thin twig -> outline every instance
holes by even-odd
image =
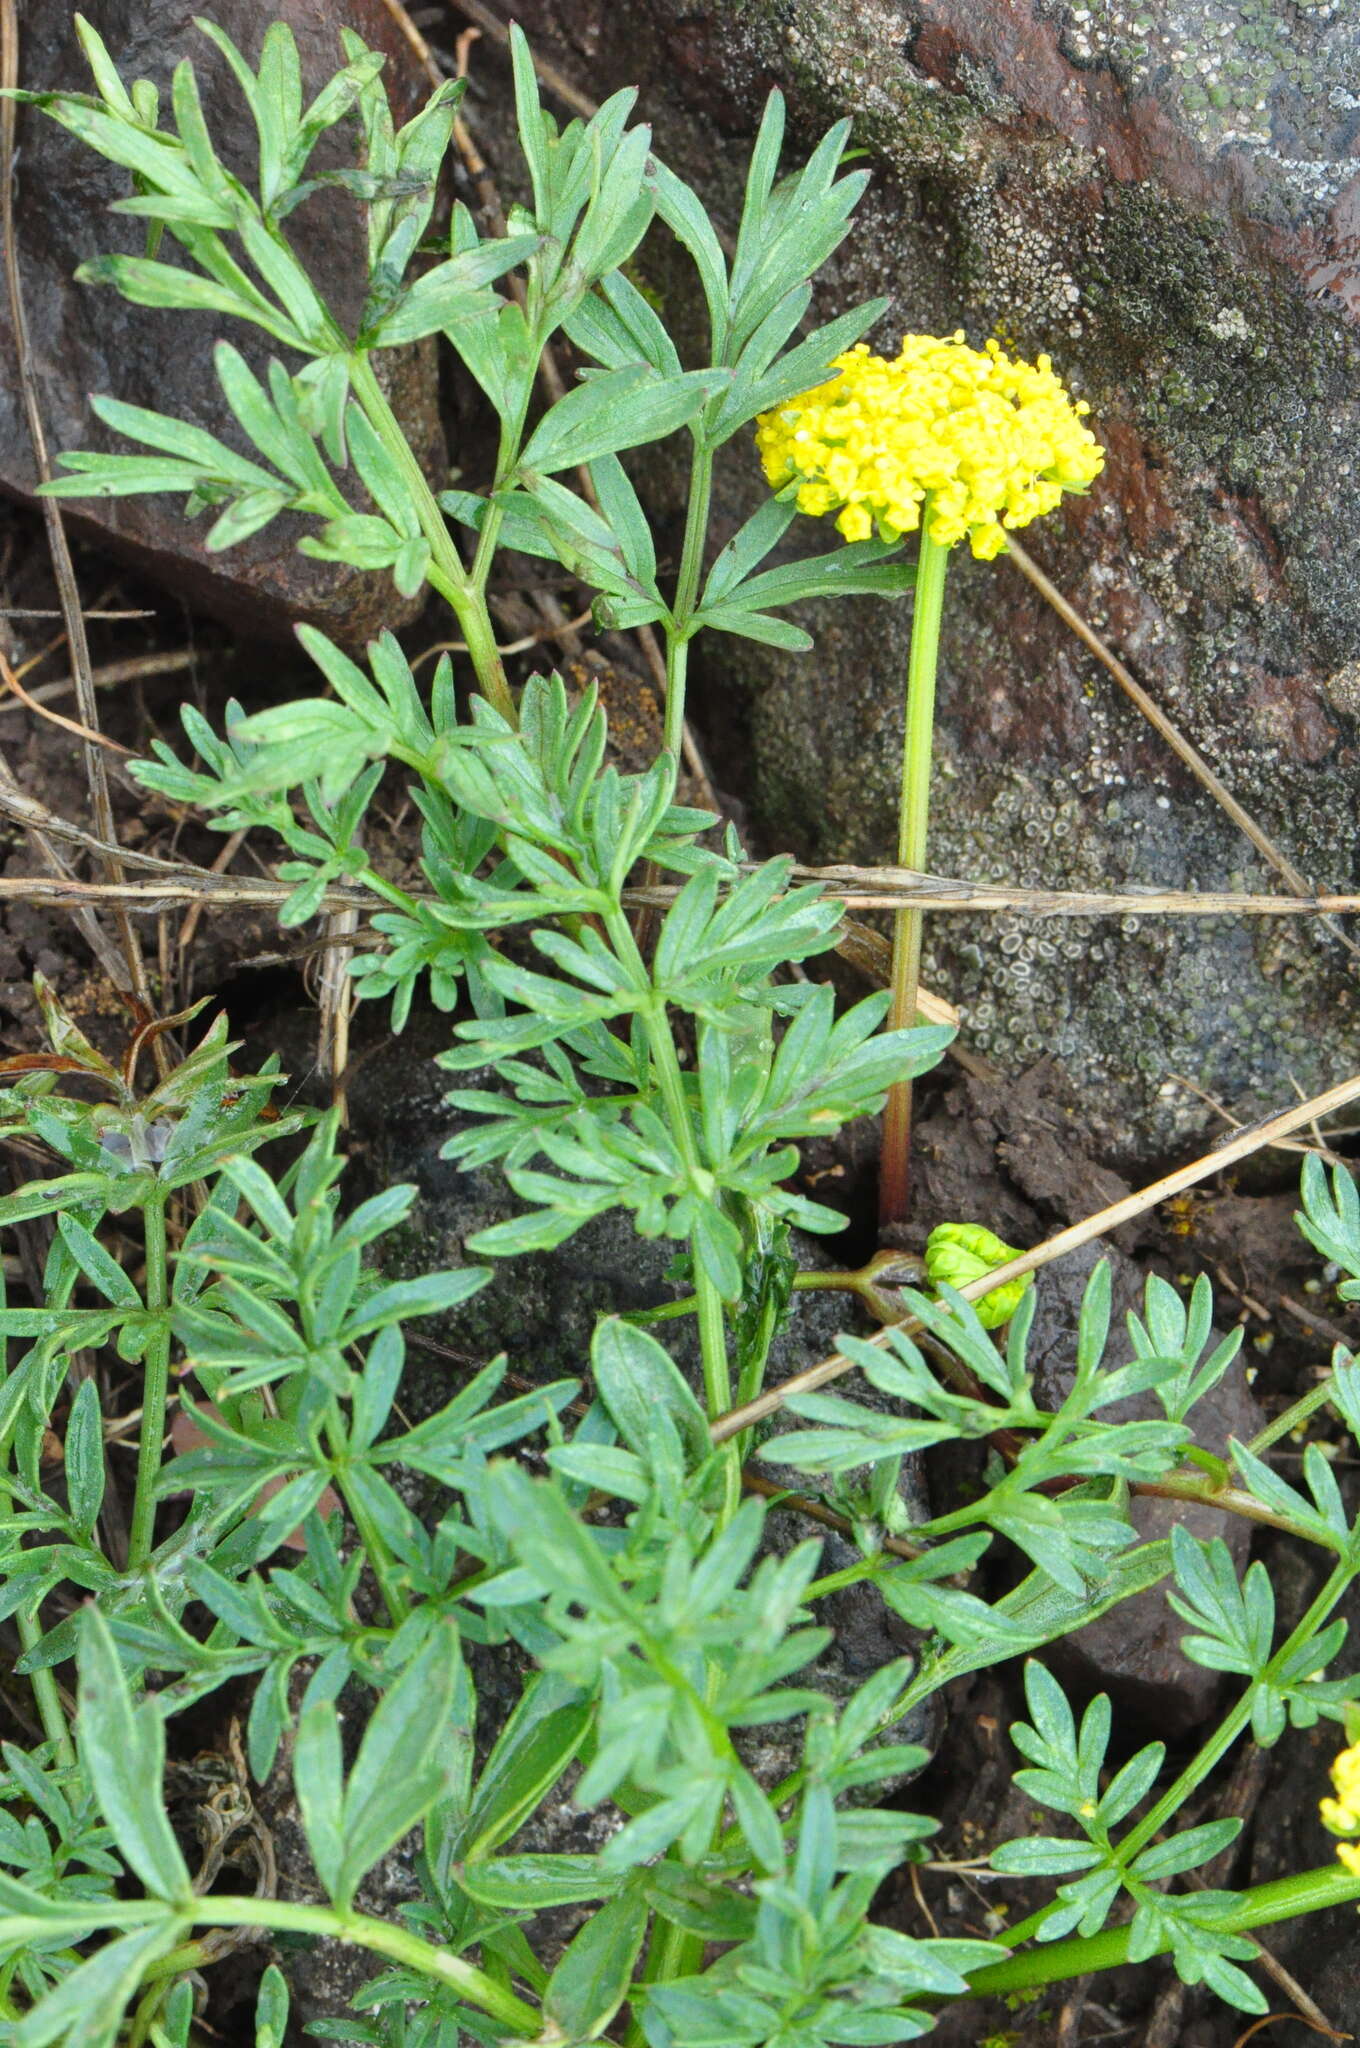
[[[577,88],[559,71],[545,60],[535,56],[533,60],[535,73],[540,83],[585,120],[590,120],[598,110],[598,105]],[[491,9],[480,4],[480,0],[451,0],[456,9],[503,47],[508,43],[508,26]]]
[[[1101,1237],[1185,1189],[1211,1177],[1311,1122],[1329,1115],[1360,1098],[1360,1075],[1285,1111],[1253,1125],[1191,1163],[1068,1228],[957,1290],[965,1299],[974,1299],[1040,1268]],[[836,1353],[712,1422],[710,1434],[718,1444],[774,1414],[788,1399],[815,1389],[851,1370],[854,1362]],[[912,1336],[922,1327],[912,1318],[865,1340],[878,1347],[889,1343],[893,1329]]]
[[[91,680],[96,690],[156,676],[177,673],[192,667],[196,658],[193,649],[179,649],[136,657],[103,666],[92,671]],[[25,701],[33,705],[43,705],[78,689],[75,677],[69,675],[39,686],[26,694]],[[0,715],[20,708],[0,701]],[[87,619],[102,616],[94,612],[86,614]],[[21,676],[27,668],[26,664],[18,672]]]
[[[131,757],[133,750],[105,736],[101,733],[48,708],[28,691],[2,651],[0,651],[0,678],[6,691],[39,717],[75,735],[90,745],[112,751],[123,757]]]
[[[94,899],[83,893],[91,886],[75,881],[69,865],[56,842],[60,836],[74,837],[97,848],[100,843],[80,828],[69,828],[65,835],[50,831],[51,812],[22,791],[6,760],[0,754],[0,811],[21,824],[30,836],[38,854],[52,871],[52,877],[23,878],[19,891],[7,889],[5,883],[16,878],[0,878],[0,898],[25,901],[49,901],[75,911],[75,922],[114,987],[123,986],[127,963],[109,939],[95,916]]]
[[[1297,896],[1313,894],[1309,881],[1276,845],[1227,788],[1214,770],[1077,610],[1053,584],[1013,536],[1008,536],[1007,551],[1023,574],[1096,658],[1100,661],[1129,698],[1234,823]],[[1354,955],[1360,958],[1360,946],[1330,920],[1327,929]]]
[[[197,928],[209,899],[206,894],[200,893],[193,902],[182,923],[176,942],[176,955],[181,962],[185,960],[193,943]],[[240,827],[229,836],[215,858],[210,871],[214,876],[225,875],[247,835],[249,827]],[[180,984],[184,988],[185,978],[181,973]]]
[[[575,618],[556,625],[551,624],[505,645],[498,645],[497,652],[503,657],[528,651],[539,645],[577,631],[580,627],[589,623],[592,615],[592,609],[588,607]],[[435,642],[412,658],[410,665],[413,673],[432,658],[444,653],[464,653],[468,651],[466,643],[456,640]]]
[[[349,1059],[349,1037],[356,987],[347,972],[355,951],[353,940],[358,931],[361,912],[357,906],[348,906],[328,913],[325,923],[327,948],[321,956],[317,997],[319,1013],[317,1067],[322,1080],[330,1080],[332,1103],[339,1111],[342,1125],[348,1126],[349,1119],[345,1080]]]
[[[1205,1104],[1233,1131],[1243,1128],[1244,1120],[1234,1115],[1211,1093],[1187,1076],[1168,1070],[1166,1079],[1183,1088]],[[1313,1141],[1288,1140],[1280,1141],[1274,1149],[1299,1154],[1315,1153],[1331,1165],[1345,1165],[1341,1155],[1329,1149],[1315,1131]]]
[[[1355,1348],[1355,1337],[1335,1321],[1300,1303],[1288,1295],[1280,1295],[1278,1304],[1304,1326],[1333,1346],[1340,1344],[1349,1352]]]
[[[141,620],[156,617],[155,612],[150,610],[115,610],[93,609],[84,613],[86,620],[113,621]],[[0,606],[0,618],[39,619],[57,619],[64,616],[58,609]]]
[[[1037,917],[1190,916],[1299,917],[1360,912],[1360,894],[1302,899],[1202,892],[1119,893],[1106,894],[994,888],[925,876],[896,890],[847,888],[848,876],[878,871],[837,868],[795,867],[794,881],[819,884],[844,904],[848,912],[919,902],[933,912],[993,912],[1000,908]],[[223,903],[280,904],[291,892],[291,885],[270,880],[220,879],[209,870],[123,847],[123,862],[162,878],[154,883],[50,882],[42,877],[0,877],[0,898],[58,903],[121,904],[144,911],[210,896]],[[21,791],[0,784],[0,810],[21,825],[102,855],[106,848],[91,832],[58,815]],[[624,904],[668,906],[678,894],[678,885],[662,884],[652,888],[631,887],[624,891]],[[372,904],[366,891],[337,885],[325,890],[317,908],[331,910]],[[421,902],[437,898],[413,891]],[[754,863],[741,863],[742,872],[751,872]]]
[[[25,829],[55,840],[78,846],[103,859],[108,853],[107,844],[88,829],[62,817],[21,789],[7,769],[0,777],[0,811]],[[120,849],[125,865],[157,870],[178,877],[187,872],[181,865],[127,849]],[[116,905],[125,889],[131,886],[121,881],[99,884],[79,884],[88,908],[102,899]],[[60,874],[70,873],[64,863],[53,863]],[[35,886],[41,891],[41,878],[34,878]],[[24,888],[30,884],[24,877]]]
[[[855,909],[892,909],[916,903],[931,911],[972,911],[989,914],[1017,911],[1032,915],[1071,917],[1177,914],[1209,916],[1243,916],[1348,914],[1360,907],[1360,895],[1307,892],[1291,897],[1218,890],[1161,891],[1137,888],[1116,892],[1024,888],[1008,885],[960,881],[900,867],[868,867],[839,864],[817,868],[795,864],[792,878],[823,883]]]

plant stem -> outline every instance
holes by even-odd
[[[487,504],[482,525],[478,533],[477,547],[468,574],[468,582],[480,593],[484,593],[504,517],[503,507],[492,499]]]
[[[948,549],[932,541],[923,515],[908,670],[905,729],[899,821],[898,865],[920,872],[926,857],[937,660]],[[880,1174],[880,1224],[904,1222],[908,1208],[911,1119],[911,1080],[894,1083],[885,1106]],[[923,909],[913,906],[896,912],[894,927],[892,993],[888,1029],[909,1028],[916,1022],[923,925]]]
[[[45,1667],[31,1671],[28,1675],[45,1736],[52,1746],[56,1763],[69,1768],[76,1763],[76,1754],[67,1720],[61,1704],[60,1695],[54,1671]],[[35,1614],[21,1608],[16,1617],[19,1639],[24,1653],[34,1648],[41,1638],[41,1626]]]
[[[730,1404],[730,1377],[722,1303],[715,1284],[703,1270],[696,1251],[694,1255],[696,1288],[699,1305],[698,1323],[701,1341],[706,1399],[710,1422]]]
[[[666,629],[667,692],[664,713],[663,748],[670,753],[677,770],[682,756],[689,625],[697,601],[711,506],[713,451],[703,437],[694,436],[686,524],[673,608],[674,624]],[[731,1383],[723,1309],[719,1292],[704,1268],[695,1242],[691,1243],[706,1400],[710,1421],[730,1406]],[[701,1172],[684,1085],[663,1000],[658,996],[655,1010],[644,1014],[654,1063],[676,1141],[692,1174]],[[740,1453],[735,1445],[727,1467],[727,1512],[730,1517],[740,1500]],[[628,953],[642,966],[642,959],[625,919],[619,917],[615,945],[626,936]]]
[[[759,1323],[740,1372],[736,1397],[738,1406],[743,1406],[762,1392],[771,1346],[780,1326],[780,1315],[777,1302],[768,1296],[762,1305]],[[744,1447],[741,1453],[743,1461],[746,1453]],[[747,1440],[744,1432],[741,1442]]]
[[[903,1321],[904,1309],[901,1300],[877,1284],[880,1276],[895,1290],[907,1285],[920,1286],[924,1278],[920,1261],[900,1252],[880,1250],[862,1268],[851,1270],[811,1269],[798,1273],[793,1280],[794,1291],[822,1289],[855,1293],[876,1320],[885,1327]]]
[[[337,1401],[333,1400],[326,1426],[327,1443],[335,1466],[335,1479],[357,1532],[363,1549],[376,1579],[393,1626],[398,1628],[412,1610],[398,1583],[395,1560],[381,1532],[369,1511],[358,1489],[346,1483],[347,1440]]]
[[[515,2032],[539,2040],[543,2015],[480,1969],[397,1925],[338,1908],[265,1898],[212,1895],[193,1902],[185,1908],[185,1921],[196,1926],[261,1927],[285,1932],[329,1936],[378,1953],[450,1989]]]
[[[1076,1937],[1036,1947],[969,1974],[969,1997],[1019,1993],[1122,1965],[1127,1959],[1132,1927],[1126,1924],[1089,1937]],[[1227,1933],[1244,1933],[1286,1919],[1360,1900],[1360,1879],[1334,1864],[1261,1885],[1242,1894],[1235,1909],[1214,1927]],[[1152,1953],[1164,1953],[1171,1945],[1169,1934]]]
[[[826,1597],[852,1585],[874,1577],[881,1569],[881,1561],[876,1557],[857,1561],[811,1582],[806,1589],[803,1598],[806,1603]]]
[[[639,1012],[645,1026],[651,1058],[669,1125],[698,1199],[716,1202],[718,1193],[700,1159],[683,1078],[663,995],[655,987]],[[710,1422],[731,1406],[731,1381],[723,1305],[718,1289],[703,1265],[696,1238],[690,1237],[706,1403]],[[603,919],[617,957],[641,981],[650,983],[650,976],[621,907],[616,906]],[[726,1448],[724,1520],[734,1514],[741,1500],[740,1457],[735,1439]]]
[[[666,629],[667,655],[667,685],[663,746],[680,762],[683,737],[688,645],[692,630],[690,623],[697,603],[711,507],[713,450],[702,436],[694,436],[685,530],[673,609],[674,624]]]
[[[129,1535],[128,1566],[133,1571],[145,1564],[152,1547],[156,1505],[155,1488],[161,1465],[167,1403],[170,1339],[168,1311],[166,1193],[157,1184],[144,1206],[146,1283],[145,1294],[147,1309],[160,1318],[145,1353],[143,1395],[135,1489]]]
[[[481,692],[513,731],[519,727],[518,709],[505,674],[483,590],[477,589],[467,596],[438,584],[432,572],[430,580],[445,596],[455,612]]]
[[[1328,1372],[1326,1377],[1283,1411],[1248,1442],[1246,1448],[1258,1458],[1275,1443],[1292,1431],[1334,1397],[1333,1374]]]
[[[670,1127],[685,1165],[702,1199],[716,1200],[716,1189],[703,1190],[702,1180],[707,1178],[694,1139],[693,1123],[663,995],[653,987],[650,998],[638,1011],[645,1026],[650,1054]],[[695,1296],[702,1351],[706,1399],[711,1421],[731,1405],[731,1384],[721,1297],[694,1249]],[[605,913],[604,922],[617,956],[640,980],[651,981],[621,907]]]
[[[688,639],[669,627],[666,631],[666,693],[663,728],[663,749],[670,752],[677,763],[681,762],[682,754],[687,671]],[[650,879],[649,867],[647,886],[656,885]]]
[[[1245,1691],[1230,1713],[1168,1790],[1119,1844],[1120,1859],[1131,1860],[1181,1807],[1250,1722],[1254,1686]],[[1287,1666],[1295,1651],[1315,1635],[1355,1577],[1354,1563],[1340,1559],[1303,1617],[1267,1663],[1261,1676],[1267,1682]]]
[[[350,356],[351,387],[374,431],[402,476],[432,555],[428,580],[450,605],[457,617],[482,693],[513,728],[519,724],[515,704],[501,661],[485,600],[484,584],[475,583],[462,563],[438,503],[364,351]]]
[[[652,1056],[669,1123],[687,1168],[695,1179],[704,1172],[695,1143],[683,1079],[662,998],[656,996],[653,1008],[644,1013]],[[731,1402],[730,1372],[721,1298],[692,1241],[695,1294],[702,1355],[706,1403],[710,1421],[724,1412]],[[701,1199],[715,1199],[699,1190]]]

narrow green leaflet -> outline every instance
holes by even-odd
[[[366,345],[388,347],[413,342],[433,333],[454,329],[464,322],[496,310],[499,303],[482,288],[525,260],[537,246],[536,236],[520,235],[480,244],[476,249],[457,254],[417,278],[363,338]]]
[[[145,1700],[135,1707],[109,1627],[97,1608],[91,1605],[82,1617],[78,1658],[80,1681],[78,1732],[82,1761],[120,1852],[151,1893],[168,1901],[183,1901],[191,1894],[189,1873],[164,1810],[162,1788],[165,1748],[164,1725],[153,1701]]]
[[[64,1451],[64,1465],[70,1511],[77,1526],[87,1538],[92,1534],[103,1502],[105,1475],[102,1415],[97,1382],[91,1377],[80,1381],[68,1415]]]
[[[641,1890],[632,1886],[594,1913],[573,1939],[554,1970],[543,1999],[545,2016],[570,2040],[584,2042],[600,2038],[626,1996],[649,1921],[649,1905]]]
[[[529,438],[520,459],[521,473],[542,475],[594,461],[619,449],[636,446],[668,435],[691,420],[714,393],[725,387],[729,379],[724,371],[695,371],[662,377],[645,365],[596,372],[552,407]]]
[[[301,1716],[294,1760],[295,1786],[309,1845],[318,1874],[334,1902],[347,1908],[365,1872],[435,1806],[445,1787],[452,1730],[449,1718],[459,1660],[457,1634],[448,1627],[436,1629],[380,1700],[367,1726],[348,1782],[343,1779],[338,1722],[333,1704],[317,1699]]]
[[[169,1914],[163,1921],[128,1933],[98,1949],[64,1979],[24,2017],[12,2035],[16,2048],[111,2048],[119,2033],[126,2010],[150,1966],[176,1946],[181,1937],[180,1924]]]

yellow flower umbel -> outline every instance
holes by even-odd
[[[758,418],[755,438],[770,486],[813,517],[833,514],[846,541],[894,541],[919,530],[920,545],[908,680],[898,859],[902,868],[920,872],[925,862],[935,683],[945,570],[949,551],[966,538],[975,557],[990,559],[1007,549],[1006,533],[1056,508],[1066,492],[1084,492],[1104,466],[1104,452],[1083,422],[1089,407],[1071,398],[1044,354],[1033,365],[1009,357],[995,339],[974,351],[959,333],[948,339],[908,334],[895,360],[878,357],[862,343],[835,359],[830,380]],[[879,1207],[884,1226],[906,1220],[911,1111],[910,1081],[901,1081],[889,1091],[884,1120]],[[923,911],[914,905],[896,912],[890,1029],[916,1022]]]
[[[767,478],[777,492],[795,484],[798,510],[817,517],[837,511],[836,526],[847,540],[894,539],[917,530],[924,514],[930,540],[946,549],[967,538],[976,557],[990,559],[1005,549],[1005,534],[1056,508],[1064,492],[1083,492],[1103,468],[1104,452],[1082,420],[1090,408],[1070,397],[1045,354],[1033,365],[1014,360],[993,340],[981,351],[971,349],[958,333],[950,339],[908,334],[894,361],[871,354],[864,343],[835,359],[836,377],[758,420],[756,438]]]
[[[1360,1835],[1360,1742],[1355,1742],[1334,1759],[1330,1773],[1336,1797],[1323,1797],[1320,1802],[1320,1815],[1324,1826],[1336,1835]],[[1338,1841],[1337,1857],[1352,1876],[1360,1877],[1360,1842]]]

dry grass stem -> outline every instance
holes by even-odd
[[[192,667],[196,657],[192,649],[181,649],[131,658],[95,669],[91,673],[91,679],[96,689],[118,686],[125,683],[184,671]],[[76,691],[78,686],[75,676],[67,676],[39,686],[30,692],[20,692],[23,702],[36,708]],[[0,702],[0,714],[17,711],[21,706]],[[26,662],[17,672],[21,678],[29,666]],[[85,614],[87,620],[101,615],[90,612]],[[102,743],[109,746],[115,744],[106,739]]]
[[[133,750],[99,732],[50,709],[27,690],[4,654],[0,650],[0,677],[4,690],[15,697],[20,705],[29,709],[38,716],[78,737],[88,744],[111,751],[122,757],[130,757]]]
[[[1126,695],[1235,824],[1298,897],[1313,894],[1310,883],[1237,800],[1206,761],[1103,640],[1043,572],[1013,536],[1008,536],[1008,553],[1022,573],[1115,680]],[[1329,931],[1358,958],[1360,946],[1337,926],[1329,922]]]
[[[585,120],[589,121],[598,110],[597,104],[577,88],[547,61],[535,56],[533,60],[535,73],[541,85]],[[451,0],[452,7],[504,48],[508,43],[508,29],[505,22],[480,0]],[[385,4],[392,8],[395,0],[385,0]]]
[[[68,644],[79,719],[86,731],[84,761],[96,836],[103,846],[102,860],[110,883],[123,881],[104,753],[95,740],[99,724],[86,631],[74,569],[57,501],[44,499],[42,509]],[[38,478],[47,482],[52,471],[33,369],[14,227],[14,178],[16,154],[16,107],[12,97],[0,101],[0,229],[4,242],[4,265],[20,389]],[[114,979],[149,1012],[153,1006],[142,951],[126,910],[115,907],[123,964]],[[16,0],[0,0],[0,84],[11,91],[20,81],[20,39]],[[162,1075],[169,1073],[169,1049],[158,1038],[155,1057]],[[101,952],[101,962],[109,972],[114,955]]]
[[[847,884],[855,874],[876,879],[884,870],[795,868],[794,881],[822,884],[852,912],[918,902],[934,912],[991,912],[1001,909],[1039,917],[1158,915],[1187,916],[1301,917],[1360,912],[1360,894],[1294,898],[1211,892],[1069,892],[993,887],[919,875],[893,891],[880,887],[863,890]],[[123,847],[122,862],[162,878],[153,883],[53,882],[43,877],[0,877],[0,899],[40,901],[70,907],[77,903],[123,905],[138,911],[158,911],[172,903],[214,898],[224,903],[280,904],[291,892],[291,885],[264,879],[221,879],[210,870]],[[0,810],[22,825],[100,855],[107,851],[100,839],[0,779]],[[368,905],[371,900],[363,890],[335,886],[325,891],[320,908],[328,911]],[[674,885],[627,889],[625,903],[668,907],[678,892]],[[416,891],[417,900],[437,900]],[[868,952],[863,963],[873,972]]]

